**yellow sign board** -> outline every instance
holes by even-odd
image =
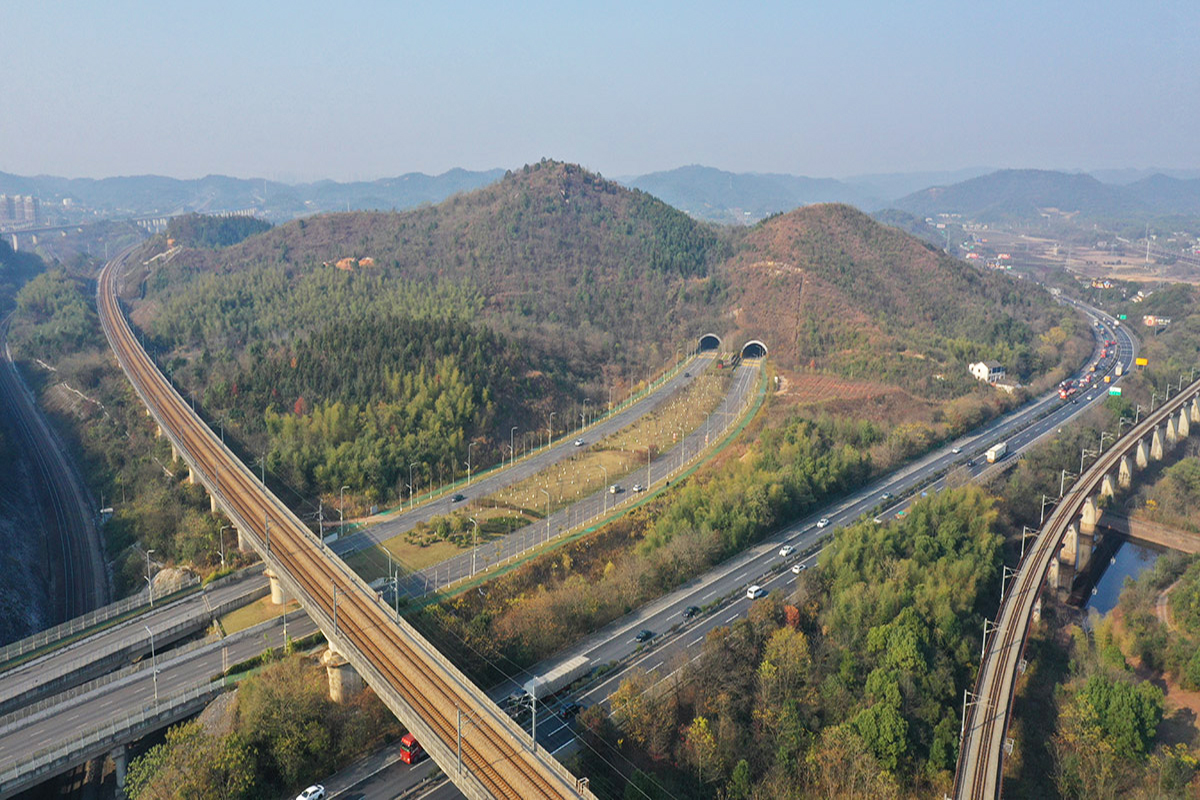
[[[1136,358],[1135,362],[1137,366],[1148,366],[1148,358]]]

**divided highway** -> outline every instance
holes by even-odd
[[[320,543],[296,516],[254,477],[170,386],[139,345],[121,311],[116,294],[117,273],[128,251],[104,267],[98,283],[98,308],[104,330],[123,370],[167,437],[242,533],[249,537],[289,593],[296,597],[327,637],[419,739],[467,796],[518,798],[591,797],[591,793],[558,763],[544,754],[512,721],[408,624],[391,613],[362,581]]]
[[[684,362],[674,375],[640,399],[584,430],[582,435],[595,442],[623,429],[657,408],[711,365],[714,357],[712,353],[701,353]],[[510,467],[493,470],[475,477],[469,487],[462,486],[462,493],[470,499],[484,497],[524,480],[577,453],[573,443],[575,437],[568,434],[550,447],[542,449],[518,461]],[[332,551],[342,556],[376,545],[408,531],[421,522],[427,522],[435,516],[447,513],[451,496],[447,493],[445,500],[429,501],[341,539],[331,545]]]
[[[1016,461],[1020,453],[1102,400],[1107,390],[1102,377],[1119,363],[1126,372],[1136,358],[1137,342],[1108,315],[1083,305],[1079,308],[1106,327],[1101,335],[1118,339],[1118,356],[1108,369],[1095,372],[1101,387],[1083,396],[1078,403],[1063,402],[1055,393],[1043,397],[877,481],[831,507],[818,511],[791,525],[759,545],[736,556],[675,591],[614,622],[535,670],[540,674],[573,657],[585,655],[595,663],[621,662],[620,668],[605,673],[601,681],[587,685],[568,698],[588,705],[605,701],[630,669],[640,669],[662,681],[683,663],[696,657],[708,632],[746,615],[752,602],[745,592],[751,583],[766,589],[785,588],[796,577],[790,569],[806,569],[815,563],[820,545],[836,527],[849,524],[864,515],[895,514],[925,492],[937,491],[950,471],[963,467],[973,479]],[[569,728],[546,713],[544,726],[539,719],[538,737],[552,752],[571,744],[573,737]],[[1009,443],[1009,454],[1001,465],[989,465],[978,455],[997,442]],[[730,597],[714,610],[688,621],[682,614],[688,606],[704,607]],[[489,691],[497,700],[517,690],[527,675]],[[634,637],[644,628],[657,634],[648,645],[639,644]],[[778,555],[784,544],[796,548],[792,557]],[[822,517],[831,520],[827,527],[818,528],[816,524]],[[897,503],[889,504],[889,497],[899,498],[911,495]],[[1091,363],[1102,347],[1097,343]],[[966,468],[968,460],[978,462]]]

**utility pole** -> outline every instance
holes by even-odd
[[[157,679],[157,668],[156,655],[154,643],[154,634],[148,625],[143,625],[150,637],[150,641],[152,653],[152,676],[153,680],[155,705],[159,702]]]
[[[518,426],[513,426],[510,430],[510,468],[515,462],[515,458],[514,439],[515,433],[518,429]]]
[[[340,486],[339,495],[339,525],[338,538],[341,539],[344,533],[344,488],[351,488],[347,485]]]
[[[150,570],[151,563],[150,560],[150,556],[156,551],[153,549],[146,550],[146,560],[147,564],[146,573],[146,578],[148,587],[150,607],[153,608],[154,603],[153,586]]]
[[[545,515],[546,519],[546,540],[548,543],[550,532],[550,493],[545,489],[539,489],[546,497],[546,511]]]
[[[552,434],[553,418],[556,412],[550,412],[548,428],[547,449],[549,449],[553,437]]]

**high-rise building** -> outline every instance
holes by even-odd
[[[24,197],[24,221],[28,223],[36,223],[40,221],[40,201],[31,195]]]
[[[0,194],[0,223],[15,221],[14,198],[4,194]]]

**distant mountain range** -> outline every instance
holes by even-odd
[[[254,209],[261,216],[278,221],[325,211],[374,209],[381,210],[413,208],[424,203],[437,203],[458,192],[468,191],[493,183],[505,174],[504,170],[473,171],[454,169],[437,176],[414,173],[367,182],[341,183],[329,180],[293,185],[264,180],[214,176],[185,180],[152,175],[95,179],[42,176],[26,177],[0,172],[0,194],[33,195],[40,198],[48,220],[60,215],[74,222],[72,208],[81,206],[104,215],[145,215]]]
[[[940,214],[956,214],[981,222],[1026,222],[1057,214],[1092,220],[1135,219],[1172,216],[1200,216],[1200,178],[1184,179],[1155,174],[1124,185],[1104,183],[1089,174],[1034,170],[1002,170],[947,186],[937,186],[921,190],[896,201],[895,207],[923,218]]]
[[[844,203],[872,213],[895,208],[921,219],[945,212],[984,222],[1035,222],[1051,216],[1100,221],[1200,216],[1200,170],[1107,170],[1094,173],[1035,170],[990,170],[981,166],[955,171],[860,175],[840,180],[771,173],[735,173],[698,165],[620,179],[625,186],[645,191],[695,218],[722,223],[753,224],[770,215],[817,203]],[[214,176],[185,180],[150,175],[96,179],[71,179],[49,176],[24,177],[0,172],[0,194],[31,194],[41,198],[46,219],[75,222],[87,218],[253,209],[257,215],[277,222],[328,211],[408,209],[492,184],[505,175],[505,170],[470,171],[454,169],[437,176],[415,173],[373,181],[341,183],[329,180],[294,185],[264,180]]]

